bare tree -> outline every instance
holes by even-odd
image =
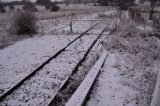
[[[38,10],[34,4],[30,2],[25,2],[23,8],[25,10],[34,11],[32,12],[38,11]]]
[[[36,3],[36,4],[43,5],[50,5],[51,4],[51,0],[37,0]]]
[[[0,12],[2,13],[6,12],[5,8],[4,3],[0,1]]]
[[[153,17],[155,5],[156,4],[158,0],[150,0],[151,11],[150,12],[150,17],[149,17],[151,21],[153,18]]]
[[[119,7],[126,6],[130,6],[134,5],[134,1],[136,0],[98,0],[97,2],[102,5],[105,6],[109,5],[114,6],[121,6]]]
[[[26,10],[25,11],[21,11],[16,14],[15,17],[15,18],[12,28],[15,28],[15,32],[19,35],[32,34],[36,33],[36,18],[34,14],[33,13],[33,12]]]
[[[9,9],[12,10],[16,9],[15,8],[14,5],[9,5]]]
[[[60,10],[60,8],[56,3],[52,3],[51,11],[56,12]]]

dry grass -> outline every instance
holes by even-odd
[[[82,66],[80,66],[76,73],[73,73],[75,74],[71,76],[66,87],[62,90],[60,91],[56,97],[54,102],[54,106],[64,106],[69,99],[81,83],[87,74],[88,72],[98,59],[99,57],[100,56],[93,54],[95,55],[91,54],[93,55],[87,59],[86,60]]]
[[[135,101],[136,99],[137,106],[149,106],[150,102],[151,102],[152,94],[154,89],[157,76],[156,64],[160,62],[160,49],[159,42],[158,38],[149,35],[151,34],[138,30],[132,23],[131,25],[127,25],[123,26],[111,35],[105,44],[105,48],[109,51],[118,53],[123,56],[126,56],[124,62],[125,60],[125,64],[118,64],[116,67],[118,66],[120,74],[121,75],[126,79],[126,81],[121,83],[123,84],[137,90],[138,93],[136,95],[134,99]],[[123,67],[123,70],[120,68]]]

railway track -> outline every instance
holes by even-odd
[[[80,39],[86,39],[85,37],[83,38],[84,35],[98,24],[101,22],[99,22],[94,25],[88,29],[86,31],[76,38],[53,56],[41,65],[38,68],[28,75],[14,86],[3,94],[0,98],[0,105],[40,105],[44,106],[45,105],[49,105],[53,103],[54,98],[60,89],[62,89],[66,83],[69,78],[70,74],[77,70],[77,69],[85,59],[88,54],[91,50],[97,41],[102,35],[105,30],[105,28],[96,39],[94,38],[90,41],[88,41],[88,40],[83,43],[88,42],[89,42],[88,46],[85,45],[85,49],[88,49],[86,50],[82,50],[87,52],[80,52],[82,51],[72,50],[65,51],[66,49],[73,48],[69,46],[71,46],[78,43],[78,48],[82,49],[83,48],[84,49],[84,46]],[[91,41],[94,40],[93,42]],[[71,72],[69,71],[72,70]]]
[[[71,93],[73,93],[75,89],[74,89],[70,86],[74,85],[73,86],[77,85],[77,83],[81,82],[79,81],[76,83],[75,80],[77,80],[77,79],[73,80],[72,77],[77,76],[78,76],[77,73],[76,73],[79,67],[85,60],[87,56],[98,40],[103,34],[106,29],[105,27],[96,39],[95,39],[86,51],[84,55],[83,56],[83,57],[77,64],[74,68],[71,73],[72,73],[70,77],[69,75],[63,83],[62,86],[61,86],[56,94],[49,103],[49,106],[60,106],[65,104],[59,102],[63,102],[65,103],[70,97]],[[64,99],[62,101],[58,101],[56,100],[60,98],[60,99]],[[67,98],[63,95],[68,95],[66,94],[69,93],[69,95]],[[70,82],[75,82],[75,83],[70,84],[72,83]],[[69,91],[69,92],[67,91],[68,89]],[[61,94],[61,96],[58,95]],[[79,76],[81,76],[80,74]],[[80,80],[79,78],[78,81],[79,80]],[[63,92],[64,91],[66,92]]]
[[[94,27],[98,24],[101,22],[99,22],[95,24],[84,32],[84,33],[81,34],[69,43],[63,48],[55,53],[54,55],[44,62],[37,68],[29,74],[22,80],[16,84],[15,85],[14,87],[13,87],[9,90],[4,93],[0,96],[0,100],[1,102],[3,98],[4,98],[9,94],[15,89],[19,87],[18,86],[22,85],[24,82],[35,74],[37,74],[35,73],[44,67],[44,66],[48,64],[51,60],[55,58],[59,55],[64,51],[65,51],[65,49],[75,42],[75,41],[79,39],[92,29]]]
[[[68,101],[65,106],[81,106],[85,105],[86,100],[87,102],[87,96],[89,95],[89,91],[90,92],[93,85],[94,84],[97,77],[100,71],[101,67],[103,67],[103,65],[107,56],[107,52],[105,50],[104,52],[99,59],[95,64],[90,70],[88,74],[80,85],[72,96]]]

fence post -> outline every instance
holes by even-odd
[[[73,32],[72,25],[72,21],[70,21],[70,32]]]
[[[91,19],[91,27],[92,27],[92,17]],[[91,30],[91,35],[93,33],[92,29]]]

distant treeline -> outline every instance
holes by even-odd
[[[131,6],[134,5],[135,1],[136,0],[98,0],[97,2],[102,5],[105,6],[123,6],[121,5],[125,6],[123,5],[127,6]]]
[[[62,2],[55,1],[54,3],[58,4],[63,3],[72,3],[72,1],[79,1],[79,3],[90,1],[94,2],[92,3],[96,3],[96,2],[100,4],[100,5],[107,6],[131,6],[135,5],[135,4],[137,0],[65,0]],[[23,5],[27,2],[30,2],[30,0],[15,1],[7,2],[3,2],[0,0],[0,4],[4,6],[11,5]],[[32,4],[45,5],[49,5],[53,3],[51,0],[35,0],[37,1]],[[150,1],[151,3],[151,5],[153,5],[158,2],[160,3],[160,0],[139,0],[139,2],[144,3],[146,1]]]
[[[1,2],[1,0],[0,1],[0,13],[2,13],[6,12],[6,11],[5,7],[8,6],[10,10],[14,10],[16,8],[13,6],[18,5],[23,5],[22,9],[25,10],[29,10],[34,12],[39,10],[36,8],[36,5],[40,5],[45,6],[46,9],[50,9],[51,11],[55,12],[59,10],[60,10],[60,8],[57,4],[61,3],[59,2],[53,2],[50,0],[38,0],[35,2],[30,2],[30,0],[17,1],[7,2]],[[17,10],[20,10],[20,8],[17,8]]]
[[[6,6],[11,5],[24,5],[26,3],[30,2],[30,0],[14,1],[8,2],[3,2],[0,0],[0,5]],[[51,0],[38,0],[35,2],[32,3],[34,4],[45,5],[53,3]],[[59,4],[62,2],[55,1],[54,3]]]

